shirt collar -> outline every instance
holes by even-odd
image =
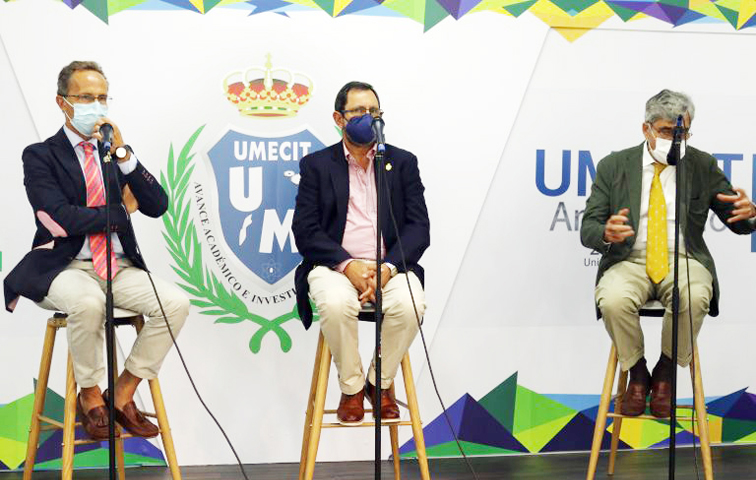
[[[90,143],[97,149],[97,145],[96,141],[93,137],[88,140],[83,140],[78,134],[68,127],[68,125],[64,124],[63,128],[66,135],[68,139],[71,143],[75,149],[82,141],[86,141]]]
[[[345,142],[341,142],[343,146],[345,157],[349,163],[356,163],[356,161],[347,147]],[[377,142],[367,153],[367,158],[371,163],[375,156],[377,149]]]

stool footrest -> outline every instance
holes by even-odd
[[[375,422],[371,421],[369,422],[365,422],[361,424],[357,425],[344,425],[340,423],[336,422],[324,422],[321,427],[324,428],[364,427],[375,427]],[[410,426],[413,424],[408,421],[402,421],[398,422],[392,422],[390,423],[382,422],[381,427],[397,426]]]
[[[65,426],[63,423],[48,417],[42,415],[38,415],[39,422],[44,422],[49,424],[40,428],[44,430],[57,429],[61,429]]]
[[[633,419],[650,420],[665,421],[669,421],[670,417],[658,417],[651,415],[642,415],[632,416],[612,413],[608,413],[607,416],[608,418]],[[697,421],[697,419],[693,417],[682,417],[678,416],[676,421]]]

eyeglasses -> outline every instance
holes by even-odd
[[[106,95],[100,95],[96,96],[89,94],[82,94],[78,95],[62,95],[60,96],[74,98],[78,99],[80,103],[89,104],[93,103],[96,99],[100,104],[107,104],[113,98]]]
[[[667,139],[673,139],[674,135],[674,131],[676,127],[663,127],[658,129],[649,123],[650,128],[658,133],[660,137]],[[682,133],[683,137],[682,138],[687,140],[692,137],[693,133],[691,133],[689,128],[682,128]]]
[[[384,111],[378,108],[374,107],[370,108],[362,107],[358,107],[353,109],[341,111],[342,115],[353,114],[358,116],[362,116],[368,113],[374,117],[382,117]]]

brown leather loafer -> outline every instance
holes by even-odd
[[[671,385],[672,369],[676,368],[672,360],[662,355],[659,361],[653,370],[652,377],[651,395],[650,410],[653,416],[660,418],[665,418],[671,416],[671,403],[672,393]]]
[[[80,393],[77,397],[77,412],[82,424],[83,429],[90,438],[94,440],[107,440],[109,437],[109,425],[107,408],[103,406],[94,407],[85,413],[81,401]],[[115,435],[118,436],[117,430]]]
[[[357,394],[349,395],[342,393],[339,405],[337,409],[337,419],[342,425],[353,426],[362,424],[364,420],[364,393],[361,389]]]
[[[658,418],[666,418],[671,416],[671,382],[662,380],[653,383],[651,393],[650,412],[651,410],[652,415]]]
[[[633,416],[638,416],[645,412],[646,402],[650,387],[648,383],[644,382],[630,382],[627,387],[627,389],[623,396],[620,408],[620,412],[622,415]]]
[[[381,404],[380,408],[381,416],[381,421],[387,423],[392,423],[400,421],[400,411],[395,399],[390,389],[381,389]],[[365,387],[365,394],[373,409],[373,416],[376,416],[375,408],[373,404],[376,388],[367,380]]]
[[[125,429],[133,435],[145,438],[151,438],[157,436],[159,432],[159,428],[148,420],[137,408],[134,402],[130,400],[122,409],[116,408],[115,413],[116,421]],[[107,403],[108,394],[107,390],[102,394]]]

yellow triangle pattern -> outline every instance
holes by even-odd
[[[334,17],[335,17],[341,13],[352,1],[353,0],[335,0],[334,5],[334,9],[332,15]]]
[[[615,15],[611,8],[603,2],[598,2],[587,8],[573,17],[548,0],[539,0],[528,10],[547,24],[552,27],[566,39],[571,42],[580,37],[592,29],[597,27],[607,20]]]

